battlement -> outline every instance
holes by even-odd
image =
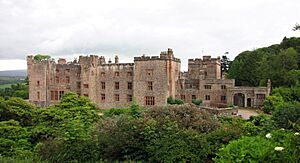
[[[216,58],[211,58],[211,56],[203,56],[203,59],[199,58],[192,59],[188,59],[188,64],[199,64],[203,63],[216,62],[220,62],[220,58],[219,56]]]
[[[175,57],[174,58],[173,50],[169,48],[168,49],[167,51],[162,51],[160,54],[160,56],[147,56],[144,54],[140,57],[134,57],[134,61],[143,61],[158,60],[171,60],[176,62],[180,62],[180,59]]]

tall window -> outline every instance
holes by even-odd
[[[70,83],[70,77],[68,76],[66,76],[66,83]]]
[[[132,100],[132,95],[129,95],[128,93],[127,98],[127,102],[131,102]]]
[[[39,101],[40,99],[40,92],[37,92],[37,97]]]
[[[180,95],[181,99],[184,100],[185,100],[185,95]]]
[[[145,105],[155,105],[155,97],[151,96],[145,96]]]
[[[37,86],[40,86],[40,81],[37,81]]]
[[[105,94],[101,94],[101,101],[104,102],[105,100]]]
[[[221,85],[221,89],[226,89],[226,85]]]
[[[81,82],[76,82],[77,88],[77,89],[81,89]]]
[[[132,83],[133,82],[128,82],[128,89],[131,90],[132,90],[132,86],[133,88]]]
[[[118,90],[119,88],[119,82],[115,82],[115,89]]]
[[[204,88],[207,89],[211,89],[211,85],[204,85]]]
[[[105,77],[105,72],[101,72],[101,77]]]
[[[64,91],[59,91],[59,99],[62,99],[60,98],[64,95]]]
[[[210,100],[210,95],[205,95],[205,100]]]
[[[120,101],[119,94],[115,94],[114,99],[115,97],[115,101]]]
[[[149,90],[153,90],[153,82],[149,81],[147,83],[147,89]]]
[[[119,77],[120,75],[120,73],[119,72],[115,72],[115,77]]]
[[[103,89],[104,91],[105,87],[105,82],[101,82],[101,89]]]

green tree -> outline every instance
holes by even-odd
[[[47,60],[51,59],[52,58],[48,55],[40,54],[38,54],[34,56],[34,60],[40,61]]]

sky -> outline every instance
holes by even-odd
[[[26,55],[47,54],[55,58],[63,57],[72,60],[80,55],[88,55],[93,54],[106,56],[106,60],[118,55],[121,62],[133,62],[133,56],[150,55],[157,55],[171,47],[176,56],[182,60],[182,70],[187,69],[187,59],[192,58],[200,58],[204,55],[210,55],[214,57],[220,56],[229,51],[228,57],[232,60],[242,51],[251,50],[281,42],[284,37],[300,37],[300,31],[292,31],[296,23],[300,23],[300,18],[299,14],[300,0],[169,0],[76,0],[0,0],[0,70],[26,69]]]

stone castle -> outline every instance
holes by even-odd
[[[221,62],[220,58],[213,58],[204,55],[202,59],[197,58],[188,60],[188,72],[180,72],[181,63],[179,59],[174,57],[172,49],[169,49],[160,53],[160,56],[148,56],[134,57],[134,63],[119,63],[119,59],[117,55],[113,64],[111,61],[106,62],[105,57],[93,55],[87,56],[80,56],[78,61],[66,62],[66,59],[59,59],[57,63],[53,60],[46,60],[40,61],[34,60],[34,56],[27,56],[27,60],[29,84],[29,101],[39,106],[47,106],[57,103],[63,95],[65,93],[70,91],[89,98],[97,104],[99,108],[117,108],[126,107],[130,105],[133,98],[142,106],[161,106],[167,104],[167,98],[171,96],[175,98],[181,99],[186,102],[191,103],[193,99],[202,99],[203,105],[217,107],[225,107],[232,104],[237,106],[248,107],[258,107],[262,105],[264,100],[270,93],[271,86],[269,81],[267,87],[236,87],[234,79],[225,79],[221,74]]]

